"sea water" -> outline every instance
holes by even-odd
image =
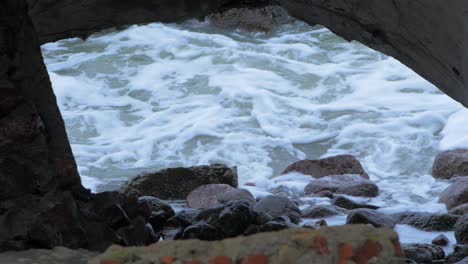
[[[87,40],[69,39],[42,46],[47,66],[84,184],[91,189],[114,182],[125,181],[143,171],[154,171],[168,167],[223,163],[238,168],[240,186],[247,188],[257,196],[268,194],[275,187],[284,185],[300,193],[311,178],[295,173],[278,177],[286,166],[300,159],[316,159],[339,154],[355,155],[380,189],[380,195],[372,199],[353,199],[381,206],[385,213],[407,211],[446,212],[445,207],[438,202],[438,195],[449,183],[435,180],[431,175],[431,167],[436,154],[445,149],[468,146],[467,110],[399,62],[356,42],[349,43],[320,26],[313,27],[298,21],[277,27],[271,33],[253,33],[215,28],[206,22],[191,21],[180,24],[166,24],[156,23],[130,27],[124,30],[95,34]],[[419,231],[407,226],[396,226],[403,242],[428,242],[437,234]],[[344,224],[344,216],[327,219],[332,224]],[[315,199],[315,203],[329,203],[328,199]],[[450,239],[454,242],[453,233],[448,232]]]

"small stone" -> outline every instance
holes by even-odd
[[[317,205],[319,206],[311,206],[302,211],[302,218],[320,218],[332,216],[341,214],[338,211],[332,207],[327,206],[323,206]]]
[[[449,244],[449,240],[445,235],[441,234],[440,235],[433,239],[431,243],[434,245],[441,246],[447,246]]]
[[[274,217],[288,216],[292,222],[296,224],[300,222],[301,214],[300,210],[296,204],[290,199],[286,197],[269,195],[262,199],[253,207],[256,212],[264,212]]]
[[[368,209],[358,209],[351,211],[347,218],[346,224],[370,224],[375,227],[381,227],[394,228],[395,224],[394,220],[390,217],[380,212],[374,210]]]
[[[363,204],[357,203],[347,198],[342,196],[337,196],[339,197],[335,197],[332,201],[332,204],[339,207],[346,209],[352,210],[354,209],[365,208],[375,210],[379,209],[380,207],[373,205]]]

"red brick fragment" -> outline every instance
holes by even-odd
[[[251,255],[245,258],[239,262],[237,263],[242,264],[268,264],[268,258],[266,255],[262,254],[257,254],[259,255]]]
[[[164,256],[166,257],[161,257],[159,260],[161,264],[171,264],[175,261],[174,257],[170,256]]]
[[[340,248],[340,253],[339,264],[347,264],[349,259],[353,256],[353,248],[351,245],[347,244],[342,244]]]
[[[369,260],[375,257],[379,256],[383,248],[379,242],[371,240],[367,240],[365,244],[357,250],[355,254],[354,255],[353,260],[358,264],[366,264],[370,261]]]
[[[209,263],[212,264],[232,264],[232,259],[230,257],[224,256],[219,256],[212,258]]]
[[[328,243],[325,237],[321,236],[316,236],[313,243],[313,247],[318,255],[326,255],[330,254],[330,251],[328,247]]]
[[[119,260],[102,260],[101,259],[100,264],[124,264],[123,261]]]

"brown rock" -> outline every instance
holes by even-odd
[[[468,203],[468,177],[464,177],[457,179],[455,182],[442,192],[439,201],[443,203],[447,206],[448,209],[451,209],[463,204]]]
[[[352,211],[348,216],[346,222],[348,224],[370,224],[375,227],[383,227],[392,228],[395,226],[395,222],[392,218],[388,216],[383,213],[373,210],[369,209],[357,209]]]
[[[225,184],[210,184],[201,186],[194,190],[188,195],[187,199],[187,203],[188,207],[196,209],[203,209],[211,207],[218,205],[227,201],[240,200],[245,201],[251,205],[251,206],[255,205],[256,201],[254,197],[248,190],[242,189],[237,189],[229,185]]]
[[[304,160],[298,161],[287,167],[281,174],[285,174],[291,172],[297,172],[301,173],[305,175],[309,175],[315,178],[319,178],[332,175],[357,174],[366,179],[369,179],[369,177],[358,160],[354,156],[348,155],[341,155],[317,160]]]
[[[378,195],[379,189],[377,185],[373,183],[369,180],[363,178],[359,175],[355,174],[346,174],[342,175],[335,175],[329,176],[314,180],[305,187],[304,191],[306,195],[309,195],[321,192],[325,190],[328,190],[334,193],[340,194],[344,194],[353,196],[374,197]]]
[[[231,186],[237,188],[237,168],[230,168],[225,165],[219,164],[212,164],[212,165],[183,168],[169,168],[154,173],[150,173],[138,176],[127,183],[122,189],[123,193],[133,196],[153,196],[162,199],[170,200],[173,199],[186,199],[190,192],[201,186],[209,184],[226,184]]]
[[[432,173],[433,177],[438,178],[445,179],[449,179],[458,176],[468,176],[468,149],[456,149],[452,150],[441,152],[443,153],[438,154],[433,164]]]

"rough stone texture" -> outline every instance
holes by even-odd
[[[439,246],[447,246],[450,242],[448,238],[443,234],[440,234],[431,241],[431,244]]]
[[[417,263],[432,263],[443,260],[445,257],[445,252],[441,247],[429,244],[408,244],[403,246],[403,248],[406,258]]]
[[[352,263],[385,263],[405,263],[396,233],[387,229],[378,229],[357,225],[319,229],[319,231],[307,229],[289,229],[278,232],[265,233],[213,242],[193,240],[175,241],[160,243],[147,247],[133,248],[111,247],[105,253],[90,261],[90,264],[102,264],[105,260],[109,263],[187,263],[195,263],[241,263]]]
[[[453,263],[457,263],[465,259],[468,255],[468,244],[466,245],[456,245],[454,248],[453,252],[449,254],[446,258],[446,262],[450,264]],[[466,264],[463,262],[462,262],[462,263]]]
[[[252,206],[256,203],[255,197],[247,190],[243,189],[237,189],[229,185],[225,184],[210,184],[201,186],[192,191],[187,197],[187,203],[188,207],[196,209],[203,209],[215,206],[228,201],[236,200],[240,200],[244,201],[248,203]]]
[[[347,218],[346,223],[349,224],[370,224],[375,227],[383,227],[392,228],[396,225],[393,219],[385,214],[374,210],[368,209],[357,209],[352,211],[351,211]]]
[[[461,217],[456,223],[454,227],[455,238],[456,238],[458,244],[468,244],[468,215],[464,215],[466,216]]]
[[[285,169],[281,174],[285,174],[291,172],[297,172],[301,173],[305,175],[309,175],[315,178],[320,178],[332,175],[353,174],[357,174],[361,175],[364,179],[369,179],[369,177],[358,160],[354,156],[348,155],[338,155],[340,156],[335,156],[317,160],[304,160],[298,161],[292,164]]]
[[[293,201],[286,197],[269,195],[262,199],[253,207],[256,212],[263,212],[275,217],[288,216],[292,223],[299,223],[301,215],[301,211],[298,207]]]
[[[425,231],[452,231],[456,222],[460,216],[455,215],[445,214],[433,214],[425,212],[404,212],[402,213],[397,213],[392,216],[396,223],[409,225]]]
[[[443,179],[448,179],[459,176],[468,176],[468,149],[456,149],[454,150],[449,150],[438,154],[433,164],[432,173],[433,177]]]
[[[468,214],[468,203],[464,203],[466,204],[462,204],[453,208],[449,211],[449,214],[460,215]]]
[[[248,31],[254,31],[267,32],[272,30],[273,24],[273,13],[271,7],[267,7],[263,8],[254,9],[244,8],[239,8],[231,9],[222,13],[213,14],[207,17],[210,22],[215,25],[224,28],[232,29],[239,28]]]
[[[468,203],[468,177],[463,177],[458,179],[444,191],[441,194],[439,201],[443,203],[447,206],[448,209],[451,209],[463,204]]]
[[[89,259],[95,257],[99,254],[84,250],[72,250],[62,247],[58,247],[51,250],[37,249],[18,252],[7,252],[0,254],[0,263],[11,264],[61,264],[65,263],[70,264],[87,264]]]
[[[376,210],[380,208],[379,207],[374,205],[362,204],[355,202],[347,198],[342,196],[338,196],[338,197],[333,198],[332,203],[334,205],[342,208],[351,210],[355,209],[364,208]]]
[[[339,211],[334,208],[330,206],[322,206],[319,205],[315,206],[311,206],[307,208],[302,211],[302,218],[319,218],[328,217],[341,214]]]
[[[304,191],[306,195],[315,194],[320,192],[324,190],[329,190],[334,193],[340,194],[344,194],[353,196],[374,197],[378,195],[379,189],[377,185],[373,183],[369,180],[363,178],[357,174],[345,174],[343,175],[334,175],[321,178],[313,181],[305,187]]]
[[[155,173],[150,173],[138,176],[127,183],[122,189],[123,193],[133,196],[153,196],[162,199],[186,199],[190,192],[203,185],[212,184],[227,184],[233,187],[237,188],[237,172],[236,168],[230,168],[221,164],[214,164],[207,166],[198,166],[186,168],[170,168],[159,171]]]

